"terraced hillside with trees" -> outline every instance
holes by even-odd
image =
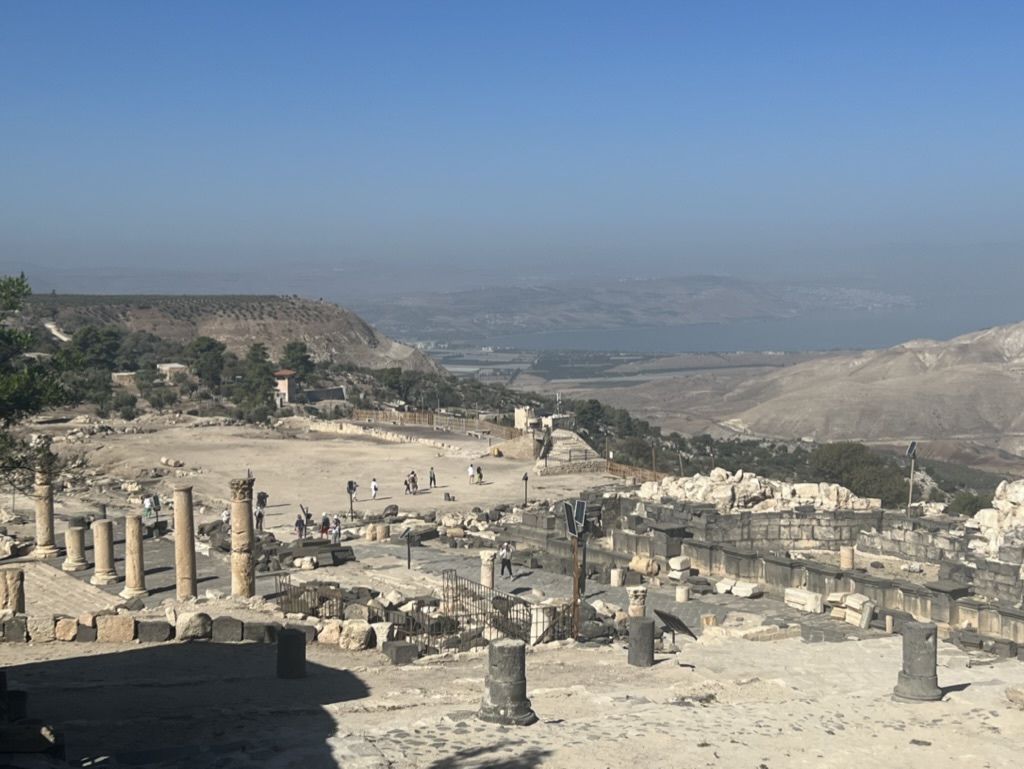
[[[127,332],[140,332],[183,345],[198,337],[209,337],[223,343],[229,352],[244,356],[253,343],[264,344],[271,359],[279,358],[288,342],[304,342],[313,361],[326,361],[372,369],[397,367],[403,370],[438,372],[440,367],[415,348],[397,342],[377,332],[354,313],[335,304],[292,296],[216,295],[161,296],[139,295],[67,295],[49,294],[29,297],[24,309],[25,319],[29,324],[49,322],[69,336],[86,327],[112,327]]]

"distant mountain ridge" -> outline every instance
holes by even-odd
[[[661,279],[595,280],[581,274],[580,281],[493,286],[442,293],[425,292],[379,301],[355,301],[356,309],[378,327],[401,339],[477,342],[485,338],[509,334],[642,327],[672,327],[693,324],[726,323],[739,320],[792,318],[820,311],[863,313],[904,309],[914,305],[910,297],[879,291],[850,287],[806,285],[717,276],[668,277]]]
[[[314,360],[332,360],[372,369],[392,367],[425,372],[440,372],[441,367],[414,347],[400,343],[378,332],[352,311],[331,303],[292,296],[216,295],[153,296],[149,295],[44,295],[32,296],[24,312],[41,322],[51,321],[68,334],[84,326],[113,326],[131,331],[145,331],[171,341],[186,343],[197,336],[208,336],[223,342],[228,349],[243,356],[253,343],[265,343],[272,359],[278,358],[284,346],[291,341],[305,342]]]

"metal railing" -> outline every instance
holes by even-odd
[[[342,619],[344,611],[344,600],[339,586],[327,583],[313,582],[294,584],[287,573],[275,574],[276,602],[285,613],[300,613],[324,619]]]
[[[424,426],[460,432],[491,436],[503,440],[510,440],[520,436],[524,433],[517,428],[500,425],[494,422],[472,418],[466,418],[430,411],[393,411],[354,409],[352,416],[353,421],[394,423],[399,425]]]

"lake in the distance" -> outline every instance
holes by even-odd
[[[485,342],[486,346],[541,350],[565,349],[596,351],[625,351],[651,353],[766,351],[784,352],[886,348],[919,338],[943,340],[993,325],[1017,322],[1020,318],[990,320],[979,323],[978,317],[964,318],[951,311],[889,313],[884,316],[856,316],[852,314],[772,320],[748,320],[719,324],[695,324],[673,327],[638,327],[604,330],[559,331],[492,337]]]

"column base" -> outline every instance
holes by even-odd
[[[73,572],[85,570],[89,568],[89,564],[85,561],[77,562],[65,561],[61,567],[62,570],[68,572]]]
[[[32,553],[32,556],[38,559],[47,559],[59,556],[61,553],[60,549],[52,545],[36,545]]]
[[[149,595],[149,591],[143,588],[125,588],[119,592],[119,596],[127,599],[137,597],[144,597]]]
[[[96,573],[89,579],[91,585],[102,586],[113,584],[120,582],[123,579],[115,573],[105,574]]]

